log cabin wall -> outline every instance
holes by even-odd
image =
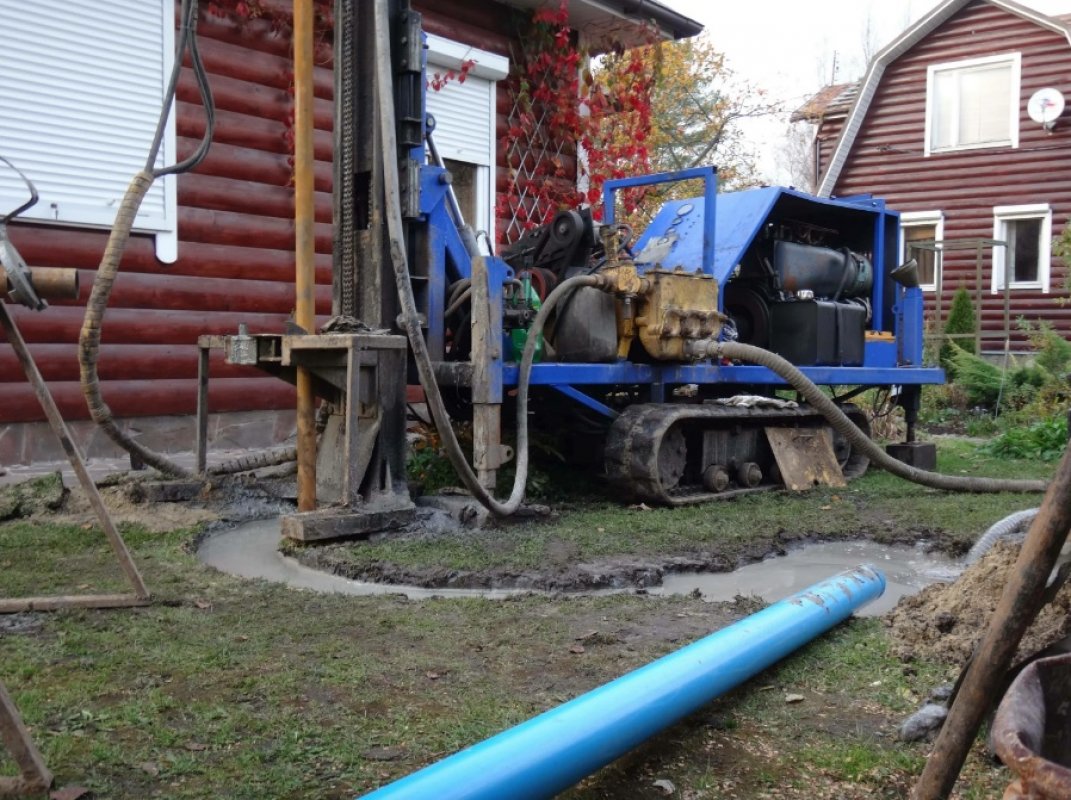
[[[1071,124],[1065,114],[1051,135],[1027,116],[1027,101],[1036,90],[1049,85],[1071,94],[1071,49],[1067,37],[981,0],[970,3],[892,63],[886,69],[834,189],[835,196],[868,193],[887,199],[889,207],[903,212],[939,210],[944,214],[944,239],[992,239],[994,234],[994,207],[1047,203],[1052,207],[1052,234],[1057,237],[1071,214]],[[928,65],[1012,52],[1021,52],[1019,147],[998,147],[923,155]],[[1071,305],[1065,305],[1067,269],[1059,258],[1052,258],[1050,292],[1013,287],[1011,294],[1012,349],[1028,349],[1028,344],[1016,327],[1016,319],[1047,320],[1066,337],[1071,337]],[[974,298],[977,285],[974,251],[945,253],[940,300],[944,319],[956,289],[964,285]],[[987,251],[980,309],[976,308],[983,330],[995,334],[1004,330],[1004,294],[991,292],[991,262]],[[987,350],[1003,349],[999,336],[982,343]],[[927,310],[933,315],[937,299],[935,292],[927,292]]]
[[[145,442],[179,451],[192,449],[192,416],[196,406],[197,336],[232,333],[244,322],[251,333],[280,331],[294,307],[293,197],[287,137],[292,77],[289,39],[273,33],[267,20],[249,20],[238,23],[203,14],[197,30],[217,109],[215,136],[208,158],[194,172],[178,176],[178,261],[169,265],[157,261],[152,236],[131,236],[104,321],[100,363],[103,396],[119,419],[153,417],[162,434]],[[11,239],[30,265],[78,268],[82,287],[78,301],[58,301],[41,313],[11,307],[65,418],[76,421],[89,417],[78,379],[77,341],[85,304],[108,234],[102,230],[17,223],[11,226]],[[292,429],[293,388],[254,369],[225,365],[221,352],[212,352],[210,409],[262,427],[264,445],[287,437]],[[10,348],[0,347],[0,463],[7,464],[60,457],[43,425],[15,426],[44,418]],[[331,311],[331,244],[332,78],[328,55],[322,54],[316,74],[316,244],[317,312],[322,323]],[[509,57],[514,11],[506,7],[493,14],[485,5],[452,0],[414,4],[424,14],[425,30]],[[193,152],[204,130],[203,112],[191,70],[185,65],[178,89],[176,121],[179,159]],[[78,437],[90,451],[100,441],[89,422],[73,425]],[[499,91],[498,139],[503,138],[508,110]],[[255,445],[245,434],[235,446]],[[148,419],[131,423],[148,430]],[[103,442],[98,452],[113,453]]]

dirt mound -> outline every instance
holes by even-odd
[[[903,660],[921,659],[952,664],[964,664],[984,633],[998,602],[1007,578],[1019,554],[1020,544],[1000,542],[981,559],[969,568],[954,583],[934,585],[902,600],[886,617],[894,653]],[[1019,650],[1020,657],[1026,657],[1061,639],[1071,631],[1071,581],[1061,589],[1052,603],[1045,606],[1025,636]]]

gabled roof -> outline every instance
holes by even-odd
[[[950,18],[975,0],[945,0],[937,6],[879,52],[871,62],[862,83],[859,95],[842,129],[841,135],[820,185],[818,195],[829,196],[838,179],[877,90],[886,67],[908,51]],[[1063,19],[1045,15],[1011,0],[981,0],[1065,36],[1071,45],[1071,26]]]

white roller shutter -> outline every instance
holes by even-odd
[[[508,75],[508,58],[441,37],[428,34],[428,78],[452,70],[457,73],[465,61],[474,61],[463,82],[456,79],[449,80],[439,91],[429,86],[426,95],[427,110],[437,120],[434,135],[436,147],[444,159],[477,165],[477,219],[468,221],[478,230],[494,231],[493,202],[493,184],[496,160],[496,82]]]
[[[441,90],[427,89],[427,108],[437,121],[434,136],[435,143],[443,158],[485,166],[494,164],[493,139],[493,82],[470,74],[462,84],[456,79],[449,81]],[[429,75],[438,70],[444,72],[448,68],[431,63],[429,56]]]
[[[36,184],[41,200],[23,218],[87,226],[110,226],[131,178],[141,169],[150,147],[173,57],[174,41],[174,0],[71,0],[48,3],[0,0],[0,153],[14,163]],[[175,178],[157,180],[142,204],[135,230],[157,233],[157,254],[163,261],[175,261],[176,225]],[[0,168],[0,214],[27,199],[25,187],[12,171]],[[172,163],[176,154],[173,113],[157,164]]]

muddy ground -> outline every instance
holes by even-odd
[[[758,609],[756,600],[709,604],[695,597],[656,598],[641,592],[672,569],[727,570],[809,540],[859,538],[926,545],[957,554],[988,524],[1023,505],[1023,497],[960,498],[918,492],[876,474],[839,491],[821,490],[804,497],[771,494],[713,509],[648,510],[600,500],[561,504],[551,519],[486,530],[417,530],[368,542],[294,549],[299,559],[342,574],[434,586],[528,586],[555,590],[628,586],[639,591],[610,597],[520,597],[505,601],[354,598],[311,594],[223,575],[196,563],[191,551],[206,528],[289,506],[238,485],[184,504],[139,505],[122,486],[104,492],[158,601],[145,610],[12,616],[0,628],[0,678],[7,682],[62,781],[85,784],[99,797],[353,797],[573,697]],[[931,592],[906,622],[854,621],[835,630],[570,791],[573,800],[676,798],[903,798],[921,769],[928,746],[897,742],[896,729],[935,686],[955,678],[959,666],[939,657],[949,617],[978,628],[949,595]],[[26,595],[49,589],[112,591],[121,585],[88,506],[76,494],[0,527],[4,590]],[[996,796],[1008,779],[978,749],[970,762],[958,798]],[[983,591],[998,582],[983,578],[971,603],[984,607]]]
[[[999,542],[980,560],[968,568],[954,583],[933,585],[910,597],[904,598],[886,618],[894,654],[905,661],[922,660],[960,666],[967,661],[984,633],[1020,551],[1019,543]],[[1065,584],[1042,609],[1024,637],[1019,649],[1019,660],[1024,659],[1063,639],[1071,632],[1071,585]]]

